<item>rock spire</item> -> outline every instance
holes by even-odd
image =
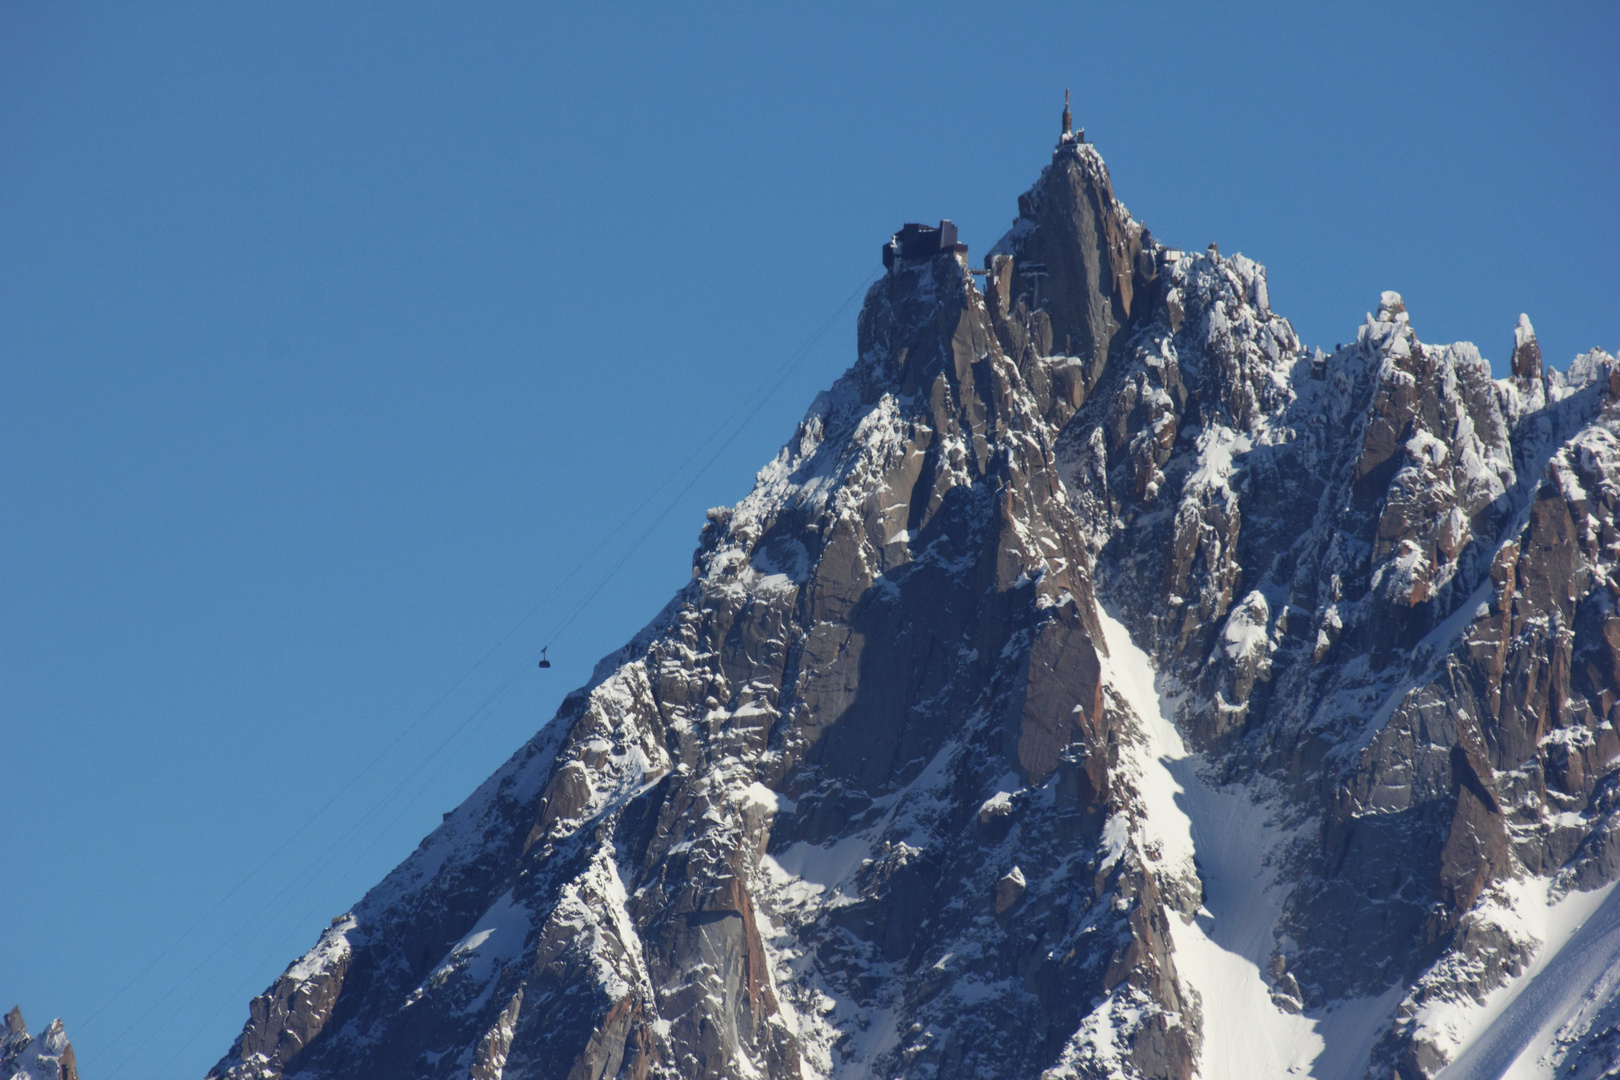
[[[53,1020],[39,1037],[30,1036],[19,1007],[14,1007],[4,1018],[4,1030],[0,1032],[0,1076],[10,1080],[78,1080],[74,1050],[67,1039],[61,1019]]]

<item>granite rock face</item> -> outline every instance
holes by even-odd
[[[1264,269],[1246,259],[1166,248],[1118,203],[1096,149],[1066,137],[976,281],[958,253],[900,261],[866,295],[855,365],[818,401],[742,503],[709,512],[688,585],[465,804],[251,1005],[244,1033],[211,1075],[224,1078],[1106,1077],[1279,1076],[1332,1062],[1340,1075],[1431,1077],[1490,1023],[1483,1001],[1558,949],[1543,913],[1590,909],[1620,874],[1616,709],[1619,700],[1620,374],[1606,353],[1547,370],[1524,318],[1502,381],[1472,345],[1424,345],[1398,295],[1386,292],[1351,344],[1324,354],[1270,309]],[[1595,1062],[1606,1050],[1596,1021],[1549,1052]]]
[[[10,1080],[78,1080],[75,1055],[60,1019],[53,1020],[39,1036],[30,1036],[19,1008],[15,1007],[4,1017],[4,1028],[0,1032],[0,1076]]]

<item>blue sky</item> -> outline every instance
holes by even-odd
[[[547,718],[596,661],[647,622],[686,578],[704,507],[738,500],[810,402],[852,359],[854,307],[839,308],[878,267],[879,244],[903,221],[954,218],[977,261],[1048,158],[1066,85],[1126,204],[1167,243],[1242,252],[1268,265],[1273,303],[1313,345],[1349,340],[1383,288],[1400,290],[1425,341],[1474,340],[1501,370],[1518,312],[1529,312],[1550,360],[1620,344],[1620,92],[1613,74],[1620,8],[1593,6],[865,6],[583,10],[539,5],[38,5],[3,2],[0,9],[0,797],[8,873],[0,898],[0,1007],[65,1018],[87,1080],[198,1076],[227,1049],[255,994]],[[531,666],[548,640],[555,668]]]

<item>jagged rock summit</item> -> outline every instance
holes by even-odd
[[[953,244],[892,252],[859,317],[858,355],[736,507],[709,511],[688,585],[518,752],[253,1004],[241,1037],[210,1075],[221,1078],[1004,1078],[1127,1077],[1495,1077],[1515,1059],[1590,1077],[1615,1068],[1620,912],[1620,772],[1620,577],[1620,373],[1605,352],[1546,370],[1525,319],[1501,381],[1473,346],[1422,343],[1398,294],[1386,293],[1347,347],[1308,349],[1269,303],[1264,269],[1246,258],[1165,247],[1116,200],[1102,159],[1065,120],[1063,139],[981,271]]]
[[[60,1019],[53,1020],[39,1037],[29,1034],[19,1007],[14,1007],[4,1018],[4,1029],[0,1031],[0,1078],[7,1080],[78,1080],[75,1056]]]

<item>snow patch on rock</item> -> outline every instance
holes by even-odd
[[[1251,1080],[1255,1077],[1308,1077],[1359,1080],[1377,1036],[1392,1012],[1397,996],[1345,1001],[1311,1016],[1280,1006],[1265,972],[1271,969],[1278,945],[1276,929],[1287,887],[1278,877],[1287,848],[1298,840],[1296,831],[1279,826],[1267,801],[1245,787],[1212,785],[1202,774],[1203,758],[1190,752],[1170,719],[1174,706],[1161,697],[1153,664],[1114,615],[1104,610],[1100,616],[1108,648],[1107,676],[1140,723],[1141,739],[1128,750],[1144,810],[1137,841],[1157,869],[1172,876],[1193,876],[1204,899],[1194,918],[1169,920],[1178,977],[1197,995],[1202,1012],[1203,1041],[1197,1074],[1204,1080]],[[1112,1027],[1104,1015],[1092,1014],[1090,1029],[1101,1039]]]

